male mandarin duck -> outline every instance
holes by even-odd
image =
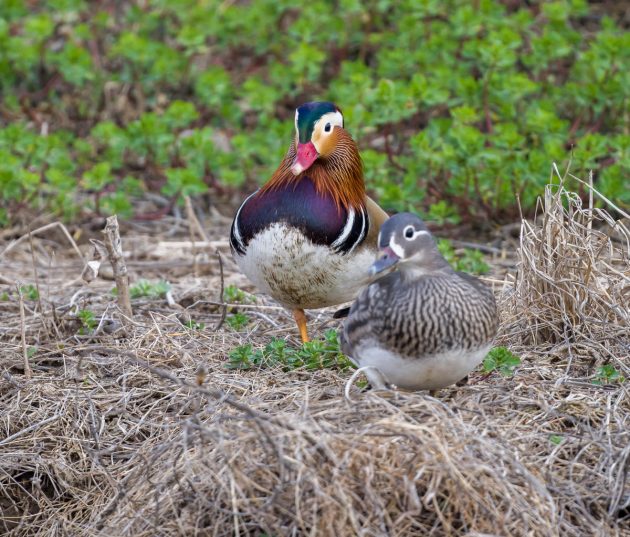
[[[261,290],[292,311],[303,341],[308,341],[304,309],[314,309],[340,304],[354,299],[358,293],[371,280],[368,271],[377,253],[377,237],[380,226],[387,218],[387,214],[366,195],[362,163],[356,143],[345,129],[342,111],[331,102],[309,102],[297,108],[295,116],[295,137],[286,155],[269,181],[245,200],[238,210],[231,227],[230,242],[235,260],[242,272]]]
[[[468,274],[454,271],[438,250],[436,243],[424,224],[417,216],[410,213],[399,213],[383,223],[378,240],[381,256],[375,261],[370,270],[373,275],[386,274],[365,288],[353,304],[340,336],[342,349],[365,373],[374,388],[381,389],[391,384],[409,390],[436,390],[459,381],[480,363],[490,349],[498,327],[498,316],[494,294],[480,280]]]

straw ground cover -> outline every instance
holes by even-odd
[[[583,208],[578,198],[556,186],[547,190],[535,220],[523,221],[520,240],[513,244],[506,238],[500,246],[515,254],[515,268],[503,279],[499,256],[494,261],[493,284],[500,303],[502,324],[499,341],[522,359],[512,376],[478,370],[465,385],[441,390],[435,398],[423,393],[377,393],[352,386],[350,402],[343,399],[344,386],[351,373],[342,363],[324,368],[275,366],[228,369],[229,353],[240,345],[262,350],[275,336],[297,347],[291,317],[267,298],[239,293],[237,288],[253,291],[231,262],[225,239],[228,221],[217,215],[207,221],[208,241],[190,248],[188,221],[172,217],[150,224],[127,224],[122,238],[132,279],[133,320],[125,326],[117,314],[112,282],[102,277],[86,285],[79,278],[89,252],[75,249],[59,225],[15,243],[7,239],[1,248],[0,337],[2,344],[0,392],[0,529],[6,535],[529,535],[630,535],[630,485],[627,476],[630,454],[629,352],[630,235],[618,213]],[[311,331],[318,334],[337,326],[329,310],[311,316]],[[223,252],[223,278],[214,251]],[[237,305],[224,308],[221,296]]]

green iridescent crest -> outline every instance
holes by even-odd
[[[325,114],[337,111],[339,111],[339,108],[331,102],[309,102],[297,108],[297,127],[300,143],[307,143],[311,138],[316,121]]]

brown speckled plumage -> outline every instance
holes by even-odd
[[[383,255],[373,265],[373,272],[397,269],[375,281],[362,291],[352,306],[340,336],[342,349],[358,366],[373,370],[367,375],[371,383],[383,388],[388,382],[409,389],[437,389],[458,381],[480,362],[490,347],[498,329],[498,317],[495,299],[491,290],[475,277],[454,271],[439,252],[431,235],[418,217],[407,212],[391,217],[382,227],[379,237],[379,247]]]
[[[487,345],[496,334],[498,322],[495,300],[491,290],[470,276],[446,270],[422,276],[415,280],[407,281],[401,272],[392,273],[371,284],[359,297],[352,307],[344,328],[343,351],[351,355],[353,346],[362,341],[373,340],[404,357],[415,359],[422,356],[438,354],[453,350],[473,350]]]

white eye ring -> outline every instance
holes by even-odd
[[[411,240],[414,238],[415,234],[415,228],[411,225],[407,225],[403,231],[403,234],[406,239],[407,240]]]

